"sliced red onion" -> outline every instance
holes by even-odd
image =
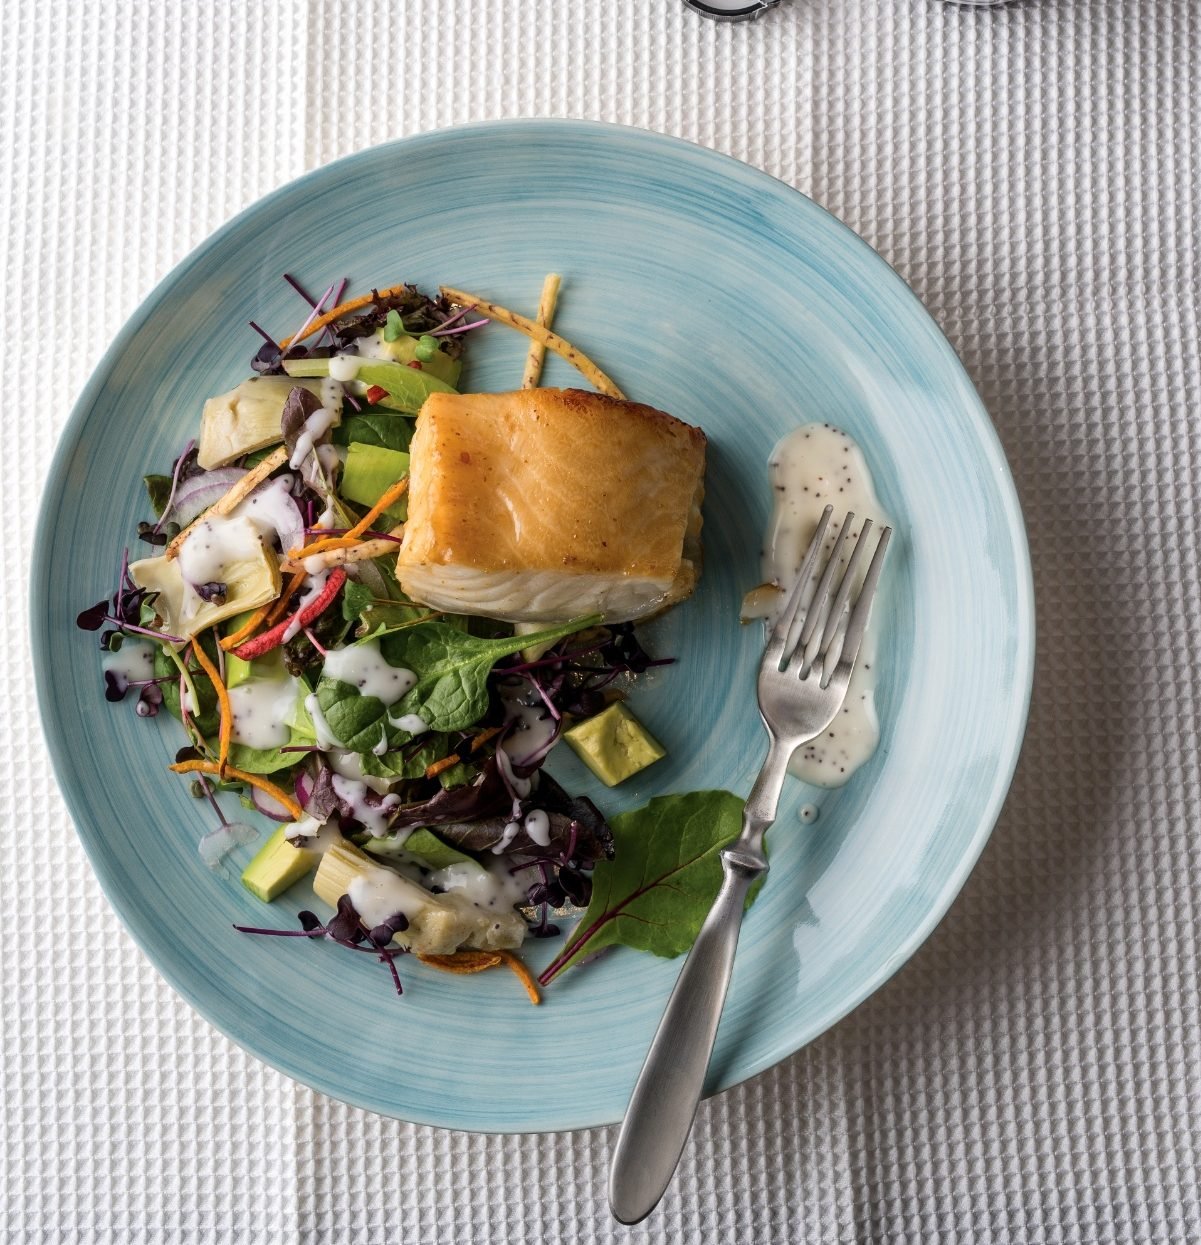
[[[293,818],[285,806],[268,794],[261,791],[257,788],[253,788],[252,799],[256,810],[271,819],[278,822],[291,822]]]
[[[281,550],[286,554],[290,549],[303,547],[305,525],[302,513],[291,493],[293,476],[285,475],[261,484],[233,511],[234,515],[250,517],[263,532],[272,531],[277,536]]]
[[[182,528],[192,521],[227,493],[234,484],[246,474],[244,468],[224,467],[201,473],[190,478],[179,485],[173,505],[169,510],[164,512],[164,519],[168,516]]]
[[[301,771],[296,774],[294,781],[294,788],[298,803],[303,808],[307,806],[311,793],[313,780],[306,772]]]

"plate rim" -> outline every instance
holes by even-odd
[[[499,141],[515,133],[554,132],[629,140],[710,161],[732,178],[802,198],[862,250],[875,273],[894,286],[934,331],[933,347],[963,383],[964,409],[994,470],[995,492],[1013,545],[1017,624],[1016,673],[1013,727],[995,768],[991,795],[974,833],[932,903],[908,935],[820,1029],[798,1040],[790,1037],[751,1063],[734,1065],[708,1097],[725,1092],[787,1059],[828,1031],[885,984],[911,958],[939,924],[964,885],[992,833],[1007,798],[1025,738],[1035,670],[1036,626],[1033,573],[1022,505],[1000,436],[967,370],[941,326],[910,285],[870,243],[820,203],[786,181],[746,161],[691,140],[636,126],[584,119],[523,117],[466,122],[369,145],[299,174],[257,198],[203,238],[159,280],[135,308],[95,364],[63,427],[43,483],[35,529],[29,585],[30,638],[40,722],[55,778],[75,830],[111,910],[155,971],[210,1025],[257,1060],[311,1089],[367,1111],[425,1126],[478,1134],[566,1132],[618,1123],[621,1118],[569,1119],[551,1126],[514,1129],[479,1123],[450,1123],[417,1109],[400,1115],[367,1098],[340,1090],[336,1093],[294,1068],[286,1050],[273,1048],[270,1058],[253,1044],[253,1039],[214,1019],[185,973],[157,954],[158,939],[117,899],[116,870],[108,862],[98,837],[82,828],[87,801],[62,782],[67,749],[58,724],[39,708],[50,701],[49,620],[36,609],[49,580],[49,539],[56,518],[49,501],[63,491],[68,465],[83,434],[85,420],[103,388],[105,375],[113,370],[133,339],[165,303],[176,282],[252,219],[311,182],[346,172],[363,160],[465,136],[485,134]]]

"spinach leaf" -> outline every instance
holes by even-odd
[[[148,498],[157,518],[162,516],[171,493],[172,485],[172,475],[148,474],[143,479]]]
[[[380,641],[382,653],[391,665],[413,670],[418,682],[400,702],[397,715],[416,713],[433,729],[448,731],[467,729],[486,713],[488,706],[487,677],[497,661],[530,646],[560,639],[601,620],[599,615],[591,615],[529,635],[485,639],[463,633],[443,623],[420,624],[386,636]]]
[[[593,894],[586,913],[565,947],[540,978],[544,985],[566,968],[606,946],[624,945],[670,958],[689,950],[720,888],[723,874],[718,852],[740,832],[743,800],[726,791],[702,791],[654,798],[641,809],[617,815],[610,821],[616,848],[614,860],[598,862],[593,875]],[[748,906],[757,895],[761,881],[750,891]]]
[[[408,452],[414,429],[414,418],[393,411],[377,410],[366,410],[345,420],[331,431],[331,439],[335,444],[347,446],[353,441],[403,452]]]
[[[404,851],[421,859],[423,863],[433,870],[441,869],[449,865],[470,861],[471,858],[442,841],[437,835],[425,828],[419,828],[411,833],[405,840],[403,846]]]
[[[447,736],[440,733],[432,733],[422,737],[422,745],[414,751],[391,751],[377,757],[372,752],[360,753],[359,760],[363,772],[368,775],[385,779],[408,780],[422,778],[427,767],[451,752],[451,745]]]
[[[432,731],[447,732],[467,729],[486,714],[489,704],[487,678],[496,662],[533,644],[560,639],[600,620],[595,614],[533,634],[488,639],[472,636],[442,622],[419,623],[363,642],[378,643],[380,653],[389,666],[414,672],[417,684],[391,709],[377,698],[362,695],[357,687],[323,675],[317,686],[318,703],[332,735],[343,746],[359,753],[370,753],[381,741],[381,731],[392,747],[408,741],[412,737],[391,720],[407,714],[418,714]]]
[[[341,607],[343,619],[349,622],[354,621],[376,600],[374,592],[363,583],[348,581],[345,585],[341,597]]]
[[[250,773],[261,774],[268,774],[293,767],[303,761],[307,754],[303,752],[284,752],[279,748],[262,750],[238,743],[231,743],[229,761],[233,767]],[[294,736],[287,745],[302,745],[313,742]]]

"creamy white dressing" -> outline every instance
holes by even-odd
[[[304,706],[313,724],[317,747],[324,750],[339,747],[339,742],[332,732],[321,709],[316,693],[310,693],[305,697]]]
[[[177,560],[183,588],[180,618],[186,622],[205,604],[195,587],[211,583],[226,583],[230,577],[229,570],[239,563],[260,559],[264,538],[257,525],[247,517],[231,516],[211,516],[199,520],[179,549]]]
[[[362,695],[374,697],[387,706],[401,699],[417,682],[416,674],[408,670],[392,666],[383,657],[377,640],[367,640],[339,650],[331,650],[324,659],[323,674],[337,680],[358,688]]]
[[[496,757],[499,769],[507,782],[519,799],[528,797],[532,789],[532,778],[520,778],[513,772],[513,762],[508,752],[503,747],[496,750]],[[513,816],[519,816],[519,807],[515,805]]]
[[[344,384],[353,381],[357,378],[362,357],[355,355],[334,355],[329,360],[329,377]]]
[[[479,908],[510,910],[526,900],[528,888],[519,875],[510,874],[507,861],[491,861],[480,863],[473,860],[453,863],[431,873],[424,883],[427,887],[436,887],[448,893],[459,893]]]
[[[232,741],[260,750],[268,750],[282,746],[288,742],[291,732],[285,720],[293,710],[298,694],[298,682],[285,672],[280,678],[253,678],[230,689],[229,693],[233,722]]]
[[[155,645],[147,640],[125,637],[119,650],[114,653],[106,653],[101,661],[104,673],[113,675],[120,690],[124,691],[131,683],[145,681],[154,678],[154,659]]]
[[[299,820],[284,827],[284,837],[299,847],[322,854],[336,843],[341,841],[343,837],[335,819],[321,824],[316,818],[306,815]]]
[[[231,512],[230,519],[248,519],[267,543],[277,543],[284,552],[298,539],[303,540],[303,524],[298,507],[292,495],[294,477],[286,474],[260,485]]]
[[[521,823],[516,820],[510,820],[504,827],[501,837],[492,848],[493,854],[500,855],[504,853],[520,831]]]
[[[330,409],[339,414],[343,403],[344,393],[343,386],[334,377],[326,377],[321,379],[320,386],[320,398],[322,406]]]
[[[535,809],[526,814],[524,824],[526,832],[532,842],[537,846],[544,847],[548,846],[550,842],[550,821],[548,813],[540,809]]]
[[[331,780],[333,788],[338,797],[349,807],[351,816],[362,824],[375,837],[382,837],[386,832],[389,819],[401,802],[399,795],[387,795],[374,801],[368,801],[367,793],[370,789],[364,781],[335,773]]]
[[[388,722],[395,727],[406,732],[415,737],[428,732],[430,725],[419,715],[410,713],[394,718],[388,713]]]
[[[844,550],[847,557],[866,517],[878,528],[891,523],[876,495],[867,463],[857,444],[845,432],[826,424],[809,424],[788,434],[774,449],[768,466],[774,505],[763,553],[762,570],[764,581],[778,585],[783,591],[758,595],[761,610],[771,623],[787,598],[826,504],[835,507],[825,548],[830,551],[839,532],[837,523],[846,511],[854,511],[855,521]],[[818,739],[796,751],[789,771],[806,782],[824,786],[841,786],[874,753],[879,736],[875,702],[877,635],[874,622],[865,634],[843,708],[828,730]]]
[[[297,438],[295,448],[291,456],[289,464],[292,469],[297,469],[313,451],[317,443],[328,431],[338,417],[338,410],[323,406],[307,417]]]
[[[364,773],[359,755],[346,749],[329,752],[326,759],[336,774],[363,784],[378,794],[386,794],[391,786],[389,779]]]
[[[504,680],[499,687],[506,720],[514,723],[513,728],[505,736],[497,752],[503,751],[511,762],[519,763],[540,753],[556,734],[557,725],[536,689],[525,680]]]
[[[382,865],[364,869],[352,880],[347,894],[363,925],[369,929],[384,924],[398,914],[403,914],[410,921],[415,918],[426,901],[416,902],[420,897],[414,894],[413,884]]]

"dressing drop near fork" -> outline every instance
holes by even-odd
[[[747,895],[754,882],[769,870],[762,839],[775,819],[788,764],[797,748],[823,734],[841,709],[869,618],[892,528],[883,528],[860,586],[858,580],[874,525],[865,519],[849,556],[846,550],[855,515],[847,513],[828,558],[821,558],[834,511],[827,505],[805,555],[794,586],[769,633],[757,679],[758,706],[770,741],[767,756],[746,800],[741,834],[719,853],[725,878],[678,978],[636,1084],[614,1150],[608,1197],[614,1216],[624,1224],[637,1223],[656,1207],[675,1171],[696,1114],[732,972]]]

